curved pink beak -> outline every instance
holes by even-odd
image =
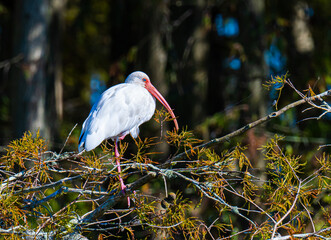
[[[149,82],[150,83],[146,83],[145,88],[161,103],[168,111],[173,119],[175,126],[176,130],[178,131],[179,129],[177,121],[175,115],[167,102],[155,87]]]

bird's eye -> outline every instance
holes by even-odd
[[[146,82],[148,80],[145,78],[143,78],[143,81]]]

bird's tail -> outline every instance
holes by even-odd
[[[78,149],[79,153],[85,150],[85,140],[86,136],[85,132],[82,132],[79,139],[78,145]]]

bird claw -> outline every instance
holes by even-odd
[[[125,184],[124,185],[123,181],[119,181],[121,182],[121,191],[123,194],[124,196],[126,193],[126,188],[127,188]],[[130,207],[130,198],[131,197],[127,196],[128,206],[129,209]],[[122,180],[121,178],[120,180]]]
[[[126,188],[127,188],[125,184],[124,184],[122,179],[120,179],[121,185],[121,190],[124,196],[126,193]],[[130,208],[130,200],[129,196],[127,197],[128,203],[128,208]]]

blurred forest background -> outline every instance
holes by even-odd
[[[331,87],[331,0],[302,1],[285,0],[123,0],[0,0],[0,141],[1,151],[12,140],[21,137],[25,131],[30,130],[34,133],[39,129],[41,136],[47,140],[51,150],[58,151],[62,148],[70,131],[78,123],[65,147],[65,151],[76,151],[81,126],[99,95],[108,87],[123,82],[128,74],[138,69],[148,74],[153,84],[163,95],[175,112],[180,127],[194,132],[195,136],[206,141],[225,135],[282,107],[301,97],[286,85],[279,100],[277,86],[267,89],[262,86],[273,76],[287,74],[297,89],[301,91],[310,88],[317,93],[325,91]],[[317,166],[315,158],[323,153],[317,146],[331,143],[331,114],[325,114],[320,120],[315,119],[322,113],[317,110],[303,112],[308,106],[302,106],[288,111],[280,117],[253,129],[223,145],[218,147],[217,152],[233,147],[238,141],[247,147],[247,155],[257,169],[265,167],[259,148],[276,133],[283,136],[282,147],[290,154],[301,154],[303,162],[307,162],[307,175],[311,174],[309,166]],[[160,136],[169,128],[152,120],[142,126],[140,137]],[[315,205],[316,210],[331,203],[328,189],[320,203]],[[175,192],[182,183],[176,181],[170,188]],[[129,144],[128,154],[135,151],[130,148],[135,144]],[[167,146],[163,146],[162,152],[170,151]],[[128,136],[124,141],[133,142]],[[330,151],[324,146],[323,151]]]
[[[75,124],[80,124],[67,147],[72,150],[76,149],[80,128],[97,96],[105,89],[124,80],[127,75],[135,70],[141,70],[149,75],[153,83],[166,98],[178,117],[179,125],[194,130],[196,134],[206,140],[223,135],[274,110],[277,90],[268,91],[261,85],[271,77],[288,72],[291,79],[299,90],[307,88],[308,84],[317,92],[327,89],[331,81],[331,27],[331,2],[326,0],[306,1],[270,1],[256,0],[244,1],[198,0],[194,1],[166,0],[123,1],[55,0],[42,1],[2,0],[0,4],[0,79],[0,143],[3,147],[11,140],[22,136],[23,131],[40,129],[42,136],[48,140],[53,149],[61,148],[68,134]],[[326,143],[330,132],[329,115],[320,120],[299,122],[309,116],[299,113],[303,109],[297,109],[261,128],[252,130],[244,137],[254,153],[255,147],[275,132],[285,135],[287,141],[294,142],[297,148],[309,143],[319,144]],[[142,134],[148,136],[158,134],[159,128],[155,123],[144,124]],[[286,94],[281,99],[281,106],[298,98],[293,92]]]

